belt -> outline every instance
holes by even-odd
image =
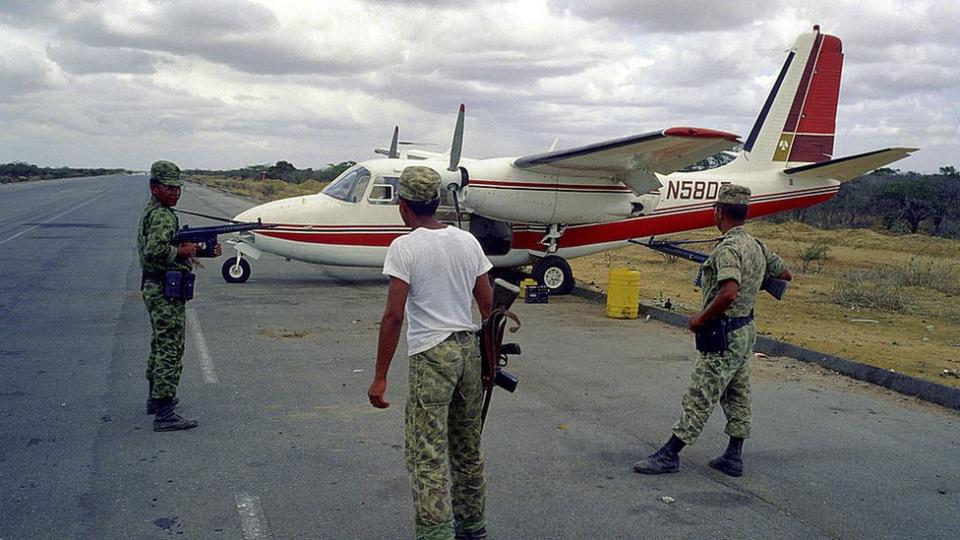
[[[140,289],[143,290],[146,284],[150,283],[151,284],[157,285],[162,287],[164,283],[164,278],[163,274],[157,274],[145,272],[141,272],[141,278]]]
[[[752,312],[750,315],[742,317],[725,317],[726,325],[726,331],[731,332],[739,329],[746,326],[751,323],[754,319]]]
[[[460,331],[453,332],[446,338],[442,341],[458,340],[460,335],[464,335],[475,336],[477,332],[466,330]]]
[[[142,272],[141,277],[141,281],[145,281],[164,282],[164,274],[158,273]]]

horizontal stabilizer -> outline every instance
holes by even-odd
[[[896,147],[848,156],[806,165],[786,169],[782,172],[787,176],[805,178],[833,179],[843,182],[856,178],[866,173],[909,156],[913,152],[917,151],[917,148],[904,148]]]
[[[517,158],[513,163],[518,168],[546,174],[564,174],[578,176],[610,176],[618,178],[639,196],[662,186],[652,173],[668,174],[687,167],[721,151],[731,149],[740,143],[736,134],[700,128],[675,127],[660,131],[615,139],[580,147]]]

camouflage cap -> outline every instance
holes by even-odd
[[[169,161],[161,160],[153,163],[151,167],[151,173],[150,180],[165,185],[179,187],[184,185],[181,177],[181,170],[177,165]]]
[[[750,189],[743,186],[732,184],[724,184],[719,189],[717,203],[743,205],[749,205],[751,193]]]
[[[439,192],[441,181],[441,177],[434,169],[423,166],[408,166],[402,172],[399,180],[398,189],[398,196],[409,201],[428,202],[439,198]]]

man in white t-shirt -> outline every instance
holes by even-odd
[[[459,229],[443,225],[434,216],[439,203],[440,175],[430,167],[412,166],[404,169],[398,182],[399,210],[403,221],[413,231],[394,240],[387,251],[383,273],[390,277],[387,302],[380,326],[375,376],[367,394],[373,407],[390,407],[384,397],[390,365],[397,346],[404,317],[408,318],[407,341],[409,352],[409,392],[405,413],[405,463],[410,474],[416,517],[417,539],[486,539],[484,463],[480,448],[482,394],[480,350],[472,310],[472,299],[476,299],[482,318],[491,312],[492,293],[487,273],[492,267],[474,236]]]

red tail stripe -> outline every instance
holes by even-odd
[[[819,53],[814,75],[805,102],[797,131],[801,133],[834,134],[843,58],[842,43],[837,37],[829,36],[823,36],[823,43]],[[832,143],[828,153],[832,155]]]

